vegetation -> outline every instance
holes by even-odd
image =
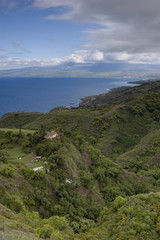
[[[153,81],[134,87],[121,88],[102,95],[87,98],[83,100],[79,108],[57,108],[46,114],[36,113],[12,113],[4,115],[0,120],[0,239],[22,239],[26,240],[35,239],[76,240],[87,240],[114,239],[121,240],[160,239],[160,211],[159,207],[160,195],[160,105],[160,81]],[[45,133],[54,130],[59,133],[60,139],[44,139]]]

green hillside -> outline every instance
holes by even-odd
[[[28,113],[20,112],[7,114],[0,118],[0,223],[0,239],[8,240],[21,239],[53,239],[57,240],[102,239],[116,240],[131,239],[160,239],[159,225],[160,173],[160,81],[149,81],[138,86],[115,89],[105,94],[84,98],[78,108],[57,108],[45,114],[39,113]],[[45,138],[46,133],[54,130],[59,134],[59,138],[50,140]]]

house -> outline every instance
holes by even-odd
[[[37,163],[40,159],[41,161],[41,156],[36,156],[36,161]]]
[[[48,161],[44,161],[44,163],[42,163],[48,165]]]
[[[44,167],[42,166],[40,167],[33,168],[34,171],[42,170]]]
[[[54,131],[53,131],[49,133],[48,133],[43,137],[46,139],[59,139],[60,137],[58,133]]]
[[[72,179],[67,179],[66,177],[65,183],[67,183],[71,184],[72,183]]]

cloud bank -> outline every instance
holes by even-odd
[[[88,44],[80,46],[81,50],[76,51],[69,56],[60,58],[46,59],[42,58],[36,59],[31,59],[27,58],[19,59],[10,58],[4,59],[2,55],[0,58],[0,69],[15,68],[33,66],[39,66],[56,65],[67,62],[84,63],[86,62],[93,63],[97,61],[110,62],[145,63],[150,64],[160,64],[160,33],[159,29],[160,23],[160,13],[159,15],[160,4],[160,0],[80,0],[24,0],[25,5],[30,5],[31,8],[41,11],[47,9],[49,9],[50,14],[45,16],[46,21],[51,20],[71,21],[73,22],[87,24],[94,24],[93,28],[86,29],[85,34],[88,38],[87,40]],[[13,8],[18,5],[21,5],[20,0],[0,0],[0,6],[3,7]],[[12,43],[14,47],[19,49],[26,53],[30,51],[22,47],[20,41]],[[0,49],[1,54],[3,49]]]
[[[95,30],[91,29],[87,29],[88,37],[93,44],[83,45],[84,49],[91,50],[96,50],[102,52],[107,58],[107,55],[112,56],[112,60],[115,60],[135,62],[137,57],[137,62],[152,63],[159,63],[160,53],[160,33],[159,29],[160,23],[160,16],[159,12],[160,6],[160,0],[97,0],[83,0],[79,1],[75,0],[34,0],[33,6],[39,8],[51,8],[60,7],[65,9],[64,13],[58,14],[52,14],[46,17],[47,19],[58,20],[70,20],[76,22],[94,23],[100,26]]]
[[[0,58],[0,70],[10,69],[12,68],[16,69],[24,67],[24,68],[27,67],[37,66],[41,67],[48,66],[53,66],[60,65],[60,64],[73,62],[74,63],[93,63],[98,61],[102,61],[104,60],[104,56],[102,52],[90,50],[80,50],[75,52],[69,56],[67,56],[60,58],[47,59],[43,58],[35,59],[25,58],[21,59],[9,58],[6,59]]]

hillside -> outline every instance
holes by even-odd
[[[149,81],[133,87],[114,89],[108,93],[84,98],[78,108],[56,108],[46,114],[38,113],[28,113],[20,112],[6,114],[0,118],[0,215],[0,237],[5,240],[24,239],[66,239],[96,239],[122,239],[160,239],[159,224],[159,212],[160,172],[160,81]],[[59,139],[44,139],[46,132],[58,131]],[[37,161],[36,156],[41,156]]]

